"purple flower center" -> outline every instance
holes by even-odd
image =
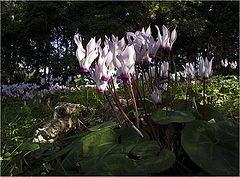
[[[118,78],[122,80],[124,85],[127,85],[129,78],[128,74],[126,73],[121,73],[119,77]]]
[[[143,60],[143,65],[146,66],[150,65],[149,64],[149,61],[146,59]]]
[[[149,57],[153,59],[155,59],[155,54],[149,54]]]
[[[103,94],[104,92],[104,90],[102,89],[97,89],[98,91],[98,93]]]
[[[109,77],[107,76],[102,76],[101,79],[103,81],[108,81],[109,79]]]
[[[168,47],[163,47],[161,44],[160,49],[160,50],[168,52],[172,51],[172,48]]]
[[[88,69],[86,68],[82,68],[84,67],[80,68],[81,72],[86,73],[88,72]]]

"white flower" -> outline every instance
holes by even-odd
[[[76,55],[79,62],[80,62],[85,58],[85,54],[86,52],[82,45],[82,39],[80,35],[76,34],[74,37],[74,40],[78,47],[77,46]]]
[[[162,27],[162,36],[161,34],[158,26],[154,26],[157,28],[158,34],[158,40],[160,43],[160,47],[161,49],[166,51],[170,51],[172,50],[172,46],[175,41],[177,37],[176,26],[174,29],[170,34],[170,32],[166,26],[164,24]]]
[[[237,62],[235,61],[233,62],[229,62],[230,68],[232,69],[236,69],[237,67]]]
[[[150,95],[150,96],[156,105],[157,105],[161,104],[162,100],[162,96],[159,89],[155,87],[155,88],[151,94]]]
[[[198,69],[199,76],[200,76],[204,79],[208,79],[210,75],[211,76],[212,74],[212,63],[213,59],[209,62],[207,58],[206,57],[204,61],[203,57],[200,58],[199,67],[199,71]]]
[[[228,60],[226,58],[225,60],[221,60],[221,64],[223,67],[227,67],[228,65]]]
[[[132,46],[127,46],[122,53],[118,54],[118,55],[113,57],[113,62],[115,66],[117,69],[117,74],[118,78],[120,78],[124,83],[125,85],[128,82],[130,75],[133,75],[135,71],[135,67],[136,55],[133,44]]]
[[[163,77],[167,78],[168,77],[169,63],[164,61],[161,63],[160,72],[160,76]]]
[[[195,76],[196,70],[195,72],[194,63],[186,63],[186,66],[183,66],[184,70],[182,76],[182,77],[190,79],[193,79]]]
[[[98,57],[98,49],[100,45],[101,41],[101,39],[100,38],[96,44],[95,37],[90,40],[87,45],[85,50],[82,45],[82,39],[77,33],[74,37],[74,40],[78,47],[76,53],[77,58],[79,62],[80,68],[82,72],[88,72],[89,68],[94,60]]]
[[[178,82],[180,80],[180,76],[181,76],[180,72],[176,72],[176,75],[174,72],[171,76],[171,78],[174,82],[175,80],[176,78]]]
[[[101,80],[106,81],[108,81],[113,74],[115,70],[115,68],[113,62],[113,55],[111,51],[108,51],[107,54],[103,55],[103,52],[100,47],[99,49],[101,50],[99,50],[100,54],[98,61],[98,65],[101,73],[102,73]]]
[[[102,69],[100,65],[99,67],[98,63],[95,67],[95,69],[93,73],[92,72],[92,76],[94,80],[96,83],[96,87],[99,93],[102,94],[103,94],[106,89],[107,85],[107,81],[104,81],[100,78],[102,78]]]

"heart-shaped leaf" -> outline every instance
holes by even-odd
[[[61,165],[64,169],[71,169],[76,168],[76,164],[79,163],[80,159],[84,157],[95,156],[104,152],[110,147],[117,143],[115,133],[113,130],[109,128],[105,128],[98,131],[94,131],[85,135],[85,136],[76,139],[71,145],[71,150],[64,159]]]
[[[201,115],[201,119],[204,120],[208,121],[212,119],[215,119],[213,120],[220,122],[218,121],[222,121],[226,120],[226,119],[223,113],[221,113],[221,112],[211,105],[207,104],[206,105],[202,105],[198,104],[197,107],[198,107],[198,111]]]
[[[172,152],[166,149],[164,149],[160,151],[160,148],[156,141],[143,141],[135,146],[131,152],[129,154],[137,158],[136,163],[145,171],[149,173],[159,173],[164,171],[171,167],[174,164],[175,160],[175,154]]]
[[[150,158],[144,158],[140,160],[138,164],[143,168],[149,173],[159,173],[164,171],[170,168],[174,163],[176,158],[174,153],[166,149],[162,149],[164,150],[161,150],[158,156],[154,156]]]
[[[153,112],[152,119],[153,121],[159,124],[164,125],[171,123],[182,123],[189,122],[195,120],[195,118],[191,112],[192,111],[177,111],[179,110],[173,111],[167,111],[159,110],[154,113]]]
[[[118,126],[118,122],[115,120],[111,120],[106,122],[105,122],[99,125],[97,125],[93,127],[92,127],[88,130],[92,131],[96,131],[100,130],[104,128],[112,128],[113,129],[117,127]]]
[[[143,139],[133,128],[123,127],[124,128],[116,129],[115,131],[118,138],[118,142],[121,144],[122,143],[137,143],[139,141],[145,140],[149,140],[149,136],[144,130],[140,129],[139,129],[143,135]]]
[[[183,148],[189,156],[198,166],[202,168],[207,172],[213,175],[238,175],[239,160],[238,156],[239,152],[238,137],[238,131],[237,127],[231,126],[225,122],[221,122],[213,124],[211,124],[205,121],[197,120],[187,124],[182,133],[182,137],[181,139]]]

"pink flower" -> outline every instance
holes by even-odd
[[[171,51],[172,50],[172,46],[175,41],[177,37],[176,26],[174,29],[170,34],[170,32],[166,26],[164,24],[162,27],[162,36],[161,34],[158,26],[154,26],[157,28],[158,34],[158,40],[160,44],[160,49],[167,51]]]
[[[132,46],[127,46],[122,53],[121,53],[116,56],[114,56],[113,61],[114,64],[117,69],[117,74],[118,78],[122,80],[125,83],[123,84],[127,84],[128,78],[129,80],[130,75],[133,75],[135,71],[135,67],[136,55],[133,44]]]
[[[229,62],[230,68],[232,69],[236,69],[237,67],[237,62],[235,61],[233,62]]]
[[[92,76],[96,84],[96,88],[100,94],[103,94],[106,89],[107,85],[107,81],[104,81],[100,78],[102,78],[102,71],[101,67],[97,64],[95,67],[95,71],[93,72]]]
[[[90,40],[87,45],[85,50],[82,45],[82,39],[77,33],[74,37],[74,40],[78,47],[76,53],[77,58],[79,62],[80,68],[82,72],[88,72],[89,68],[94,60],[98,57],[98,47],[99,47],[101,43],[101,39],[98,40],[96,44],[95,37]]]
[[[194,63],[186,63],[186,66],[182,66],[184,67],[184,71],[182,76],[186,78],[193,79],[195,76],[196,70],[195,72]]]
[[[160,71],[160,76],[166,78],[168,77],[169,63],[165,61],[164,60],[161,64]]]
[[[228,60],[226,58],[225,60],[221,60],[221,64],[223,67],[227,67],[228,65]]]
[[[159,89],[155,87],[155,88],[151,94],[150,95],[150,96],[156,105],[160,105],[162,101],[162,96]]]
[[[200,76],[204,79],[208,79],[210,75],[211,76],[212,74],[212,63],[213,59],[209,62],[207,58],[206,57],[204,61],[203,57],[200,58],[199,67],[199,72],[198,72]]]

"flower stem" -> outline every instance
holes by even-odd
[[[113,106],[106,93],[104,91],[104,94],[106,98],[107,99],[109,104],[115,115],[115,116],[117,119],[119,123],[119,127],[121,127],[121,123],[122,124],[118,117],[117,113]]]
[[[203,78],[203,104],[205,107],[206,103],[206,80],[207,79]]]
[[[133,106],[135,110],[136,121],[136,125],[139,129],[139,116],[137,106],[135,94],[133,90],[133,86],[132,88],[133,85],[130,79],[129,80],[129,85],[131,93],[130,94],[132,95],[131,99],[132,97]]]

